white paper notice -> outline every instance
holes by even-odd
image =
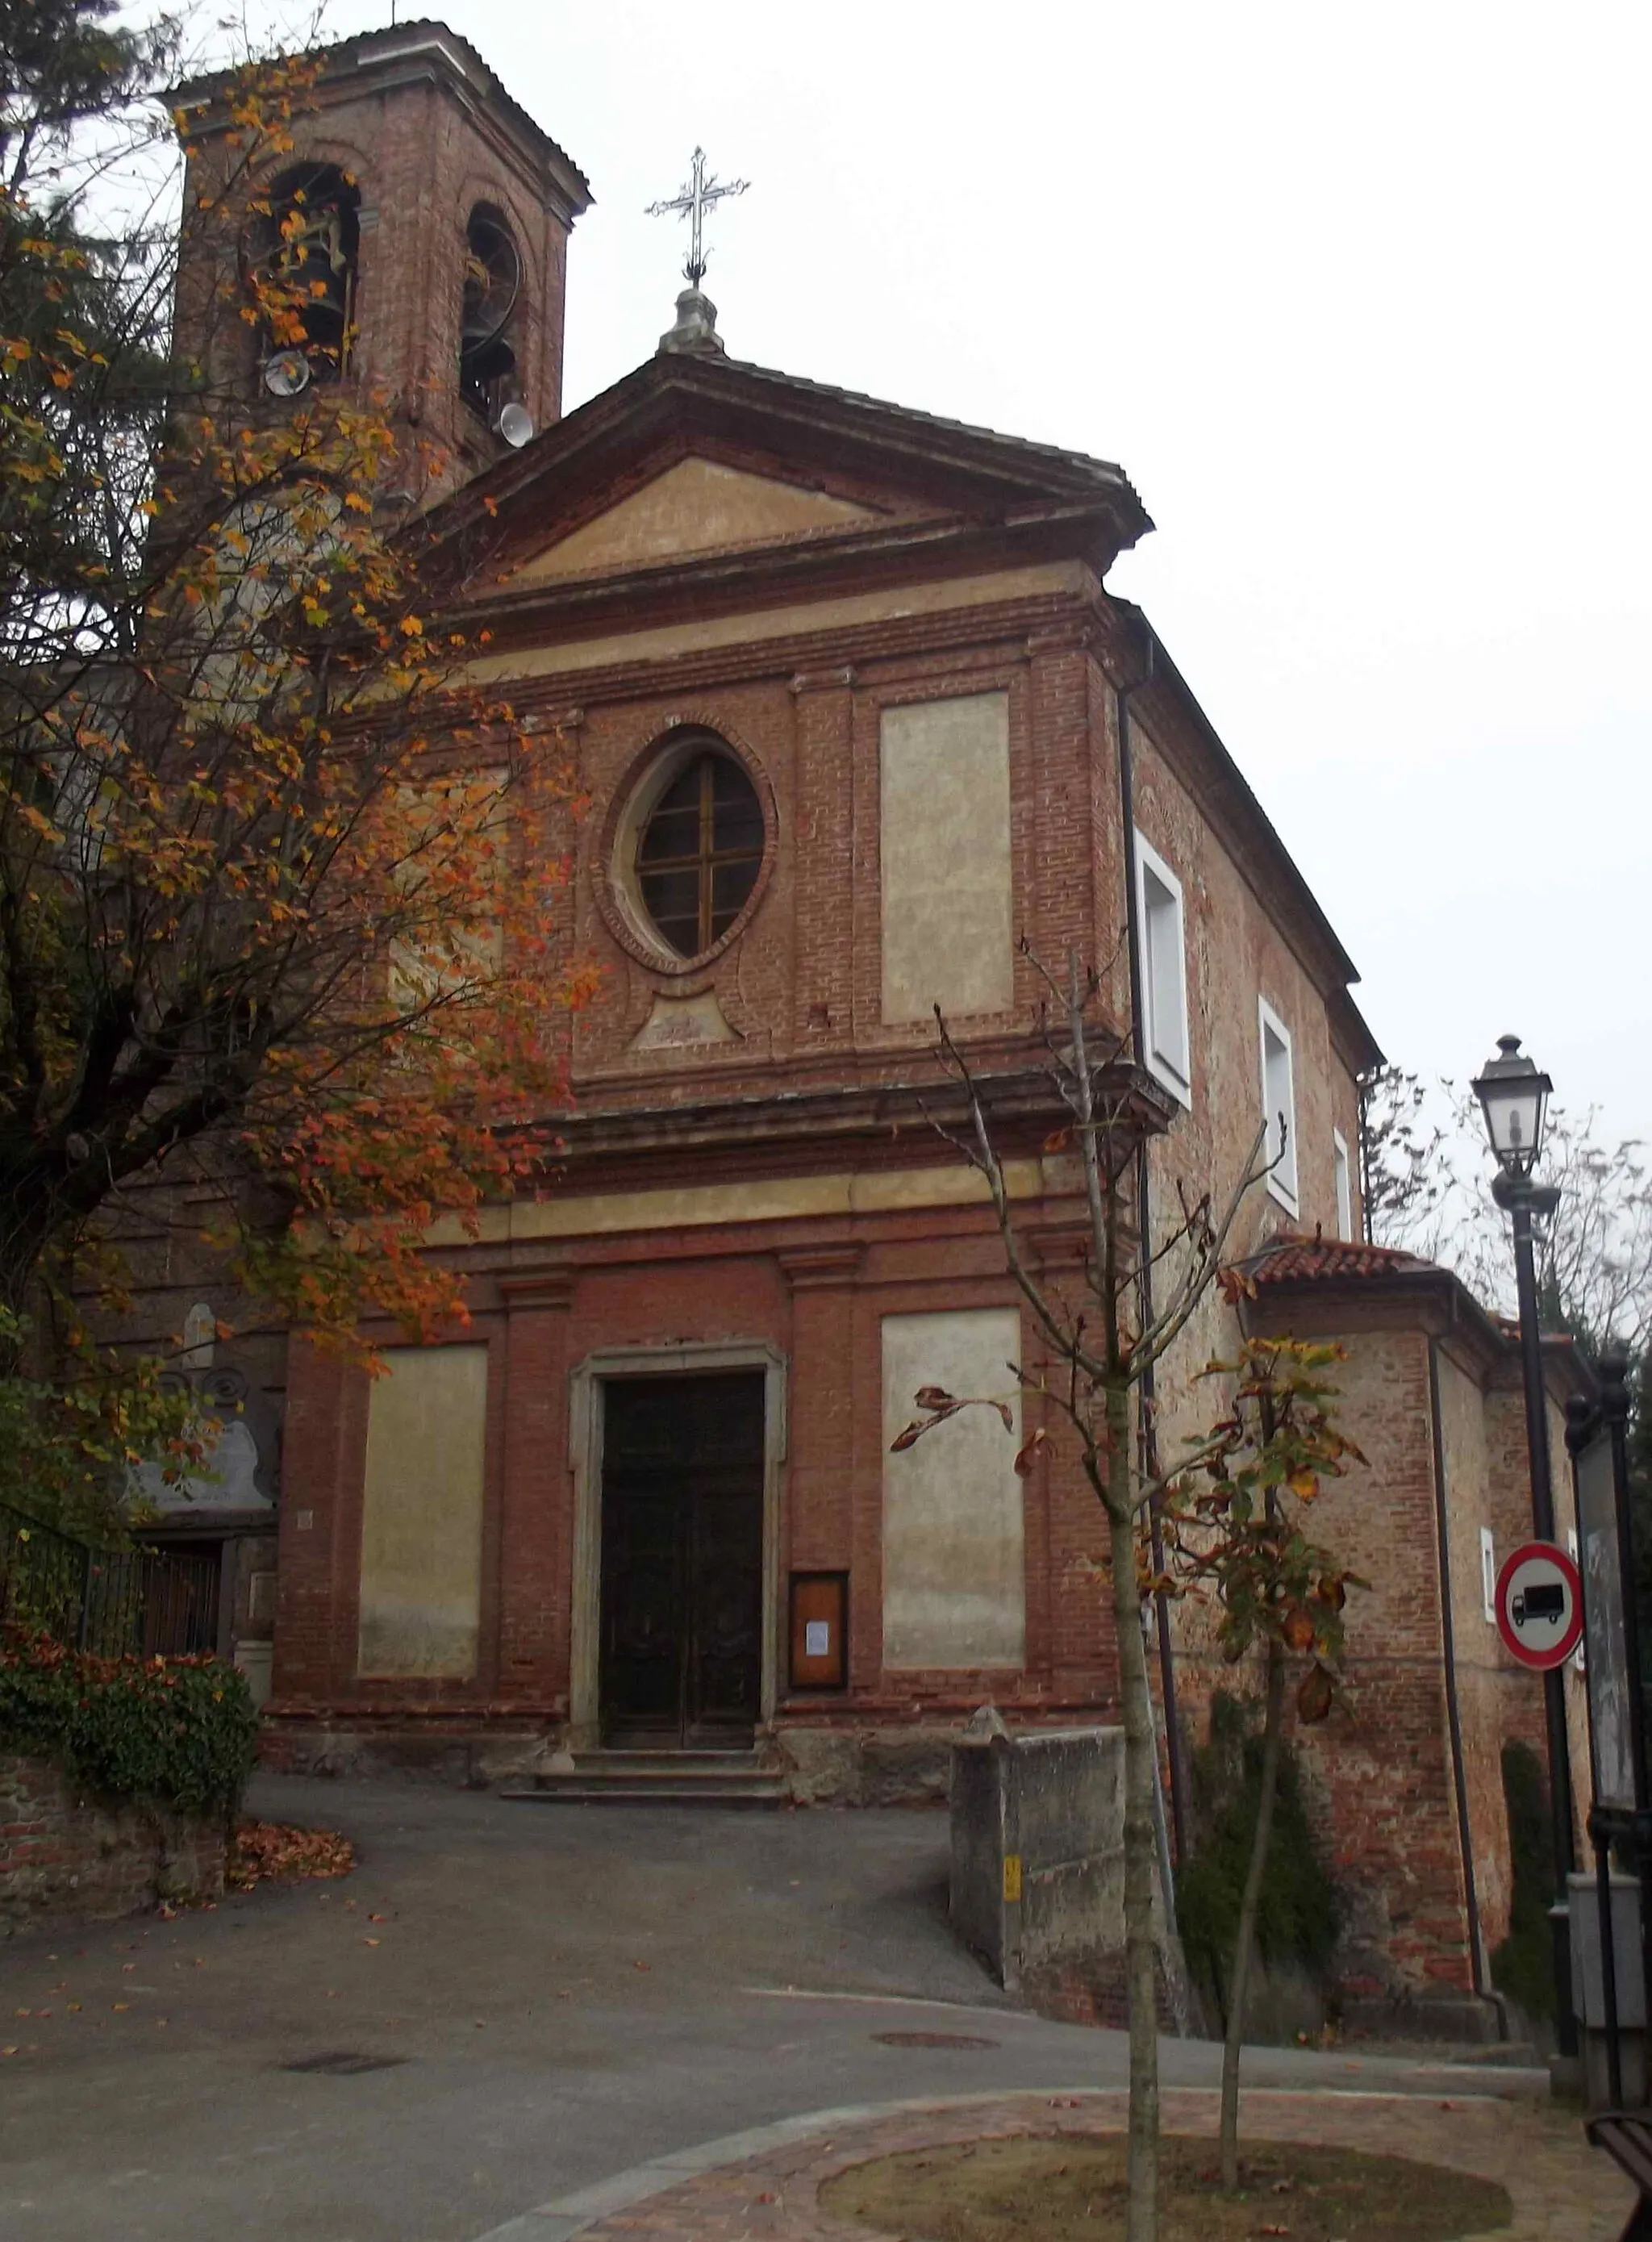
[[[809,1621],[805,1622],[805,1654],[809,1658],[824,1657],[829,1655],[829,1622],[823,1621]]]

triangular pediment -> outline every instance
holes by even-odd
[[[979,565],[1058,541],[1079,554],[1098,578],[1152,524],[1118,467],[722,358],[664,351],[454,493],[423,520],[428,581],[447,581],[467,604],[579,615],[583,630],[614,603],[635,602],[641,577],[655,597],[721,601],[744,597],[751,586],[840,581],[849,569],[955,563],[964,550]]]
[[[702,457],[682,458],[617,502],[527,560],[507,580],[519,587],[579,576],[618,573],[725,549],[758,547],[816,534],[841,533],[874,525],[885,517],[877,510],[829,493]]]

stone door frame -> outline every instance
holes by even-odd
[[[574,1485],[574,1539],[570,1624],[569,1748],[578,1750],[595,1749],[601,1740],[600,1684],[601,1514],[605,1380],[614,1379],[748,1371],[762,1373],[764,1384],[761,1663],[759,1724],[770,1722],[777,1702],[782,1602],[779,1566],[782,1474],[787,1454],[787,1359],[770,1343],[734,1341],[605,1348],[592,1352],[569,1372],[569,1466]]]

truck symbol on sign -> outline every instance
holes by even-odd
[[[1509,1613],[1515,1626],[1521,1628],[1528,1620],[1559,1622],[1565,1617],[1567,1602],[1566,1589],[1562,1581],[1534,1583],[1513,1597]]]

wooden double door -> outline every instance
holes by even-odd
[[[604,1742],[640,1749],[748,1744],[759,1715],[762,1667],[765,1380],[761,1372],[610,1379],[604,1382],[600,1701]]]

